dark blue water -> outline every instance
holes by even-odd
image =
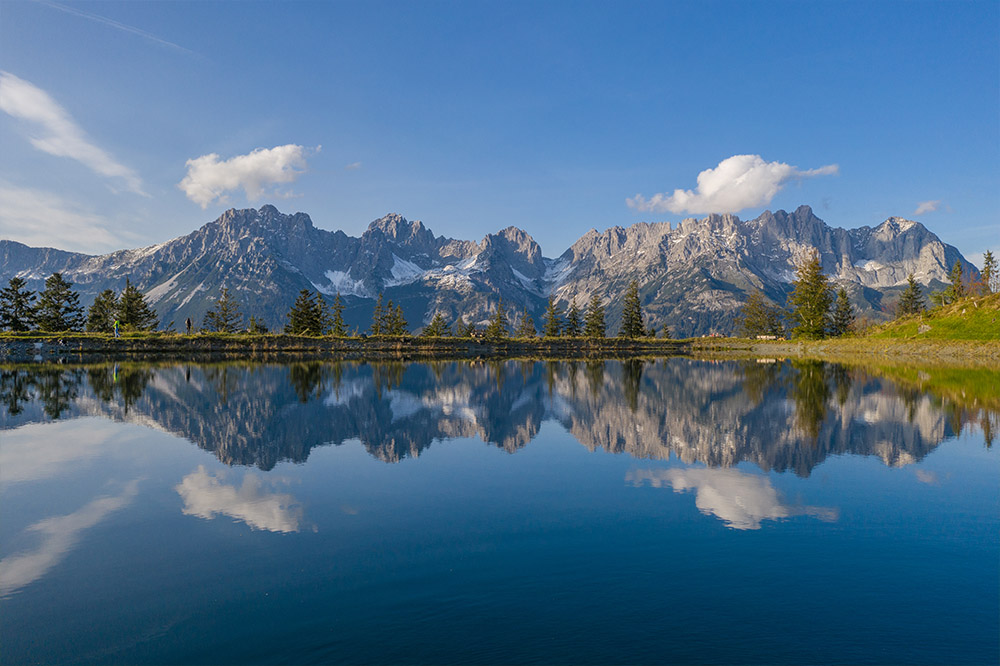
[[[0,663],[881,663],[934,664],[998,663],[1000,614],[1000,458],[989,431],[998,427],[997,413],[857,371],[823,364],[715,363],[676,359],[654,362],[215,366],[122,366],[1,372],[0,402]]]

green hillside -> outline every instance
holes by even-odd
[[[870,337],[921,340],[1000,340],[1000,293],[987,296],[968,297],[950,305],[932,310],[920,315],[903,318],[881,326],[871,332]]]

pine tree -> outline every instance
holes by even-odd
[[[436,312],[430,323],[425,327],[421,334],[424,337],[447,337],[450,332],[443,316],[440,312]]]
[[[562,331],[561,314],[560,309],[556,307],[553,297],[549,297],[547,307],[543,315],[543,322],[542,335],[545,337],[559,337]]]
[[[639,287],[637,281],[633,280],[628,287],[624,299],[621,328],[620,326],[619,337],[630,338],[635,338],[642,337],[646,332],[643,320],[643,316],[639,294]]]
[[[453,328],[453,337],[471,337],[476,329],[475,324],[471,322],[467,323],[460,317],[456,322]]]
[[[926,308],[921,289],[917,282],[915,281],[914,274],[910,273],[908,277],[908,284],[906,289],[902,292],[897,310],[897,316],[902,317],[922,313]]]
[[[564,330],[565,335],[569,337],[579,337],[582,332],[581,313],[574,296],[566,313],[566,322]]]
[[[855,318],[855,314],[845,289],[842,287],[838,289],[834,306],[830,331],[832,336],[839,337],[848,333],[853,326]]]
[[[587,307],[584,319],[584,334],[587,338],[598,339],[604,338],[606,334],[605,314],[605,310],[599,294],[593,294]]]
[[[499,340],[507,337],[509,328],[504,306],[502,299],[498,299],[496,310],[485,332],[485,338],[492,340]]]
[[[314,294],[314,308],[317,314],[318,324],[318,334],[325,335],[329,333],[332,325],[332,318],[329,307],[322,295],[317,290]]]
[[[269,333],[269,330],[262,320],[254,316],[251,315],[248,326],[248,332],[255,335],[263,335]]]
[[[995,293],[1000,291],[1000,275],[997,271],[997,261],[992,252],[988,250],[984,253],[983,260],[983,267],[981,271],[981,291],[985,294]]]
[[[269,330],[262,320],[252,315],[249,320],[247,331],[250,333],[256,335],[263,335],[269,333]]]
[[[35,325],[33,303],[36,297],[34,292],[26,289],[26,281],[20,278],[15,277],[10,279],[8,286],[0,290],[0,328],[18,332],[28,331]]]
[[[332,308],[332,316],[330,324],[330,334],[335,337],[342,338],[347,336],[347,329],[343,317],[343,312],[344,308],[339,291],[336,295]]]
[[[376,304],[373,313],[371,329],[371,334],[375,337],[384,333],[383,328],[384,315],[383,312],[383,296],[381,292],[378,295]]]
[[[537,333],[533,319],[525,308],[523,311],[520,323],[515,333],[515,337],[520,338],[532,339],[536,337]]]
[[[302,288],[288,314],[289,323],[285,327],[285,332],[294,335],[317,335],[321,333],[321,326],[320,315],[316,307],[316,301],[310,291]]]
[[[949,280],[952,284],[946,289],[948,302],[954,302],[962,298],[966,295],[966,289],[963,280],[963,271],[960,261],[957,259],[949,275]]]
[[[663,325],[660,338],[666,340],[672,339],[672,334],[668,325]]]
[[[118,308],[118,300],[114,290],[106,289],[97,296],[88,311],[85,330],[90,332],[109,333],[113,331],[113,326]]]
[[[794,336],[810,339],[819,339],[824,337],[830,325],[830,309],[833,299],[833,294],[827,278],[822,272],[822,268],[817,251],[813,250],[812,254],[798,266],[796,279],[793,283],[793,290],[788,299],[789,304],[792,308],[791,316],[796,325],[793,329]]]
[[[784,333],[780,314],[777,308],[770,306],[761,292],[756,291],[751,293],[737,316],[736,323],[738,335],[748,338],[755,338],[759,336],[768,336],[783,337]]]
[[[158,317],[145,300],[145,296],[142,292],[132,285],[129,279],[127,279],[125,288],[118,299],[116,314],[121,326],[128,330],[138,330],[142,331],[153,330],[158,326]]]
[[[56,272],[45,281],[45,288],[41,293],[35,308],[35,320],[39,330],[51,332],[80,330],[83,326],[84,320],[83,308],[79,305],[79,295],[71,290],[72,284],[64,279],[60,273]]]
[[[408,328],[408,324],[405,319],[401,306],[398,305],[391,311],[389,323],[389,331],[391,335],[398,336],[406,335],[409,333]]]
[[[205,314],[202,327],[211,331],[227,333],[234,333],[242,327],[242,316],[239,311],[239,306],[236,300],[230,296],[228,289],[223,287],[214,308]]]

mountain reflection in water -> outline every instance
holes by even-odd
[[[384,363],[298,363],[286,365],[107,365],[68,369],[52,366],[9,369],[0,372],[0,427],[8,429],[32,422],[93,416],[153,426],[180,435],[231,465],[252,465],[268,471],[280,461],[305,462],[312,448],[358,439],[373,457],[389,463],[416,456],[436,440],[473,436],[512,453],[529,444],[545,420],[556,420],[585,447],[650,459],[670,458],[720,469],[751,461],[765,471],[791,470],[804,477],[830,454],[877,455],[887,466],[914,463],[971,422],[981,424],[989,446],[998,414],[852,369],[818,362],[710,362],[676,358],[667,360]],[[263,489],[225,486],[216,478],[189,477],[181,485],[188,511],[196,515],[220,512],[268,529],[297,530],[296,514],[257,515],[240,510],[241,499]],[[703,493],[717,485],[708,474],[660,480],[656,483]],[[810,512],[810,507],[772,507],[730,522],[737,525],[789,511]],[[276,494],[275,507],[285,506]]]

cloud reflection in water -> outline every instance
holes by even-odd
[[[693,489],[696,493],[696,506],[705,515],[713,514],[724,521],[728,527],[741,530],[760,530],[762,520],[778,520],[800,515],[809,515],[824,521],[837,521],[840,511],[836,508],[786,504],[768,477],[747,473],[734,469],[693,468],[689,469],[674,468],[670,469],[645,469],[633,470],[627,473],[626,481],[638,487],[646,483],[654,487],[672,487],[676,494]]]
[[[239,487],[224,483],[217,477],[209,474],[204,466],[200,466],[186,477],[174,488],[184,501],[183,513],[211,520],[218,515],[229,516],[254,528],[275,532],[287,533],[299,531],[303,516],[303,509],[294,496],[287,493],[278,493],[267,490],[260,478],[251,474],[246,475]]]

